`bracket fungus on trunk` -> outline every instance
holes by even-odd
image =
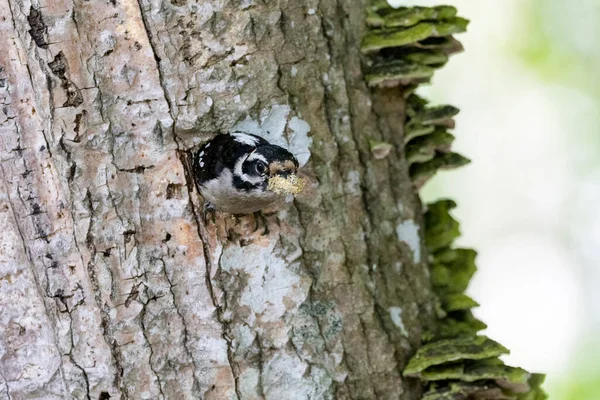
[[[438,300],[438,320],[435,330],[422,334],[423,345],[409,362],[404,371],[404,376],[421,380],[424,386],[424,399],[430,400],[467,398],[492,399],[542,400],[548,397],[541,388],[545,376],[506,365],[499,358],[507,349],[493,340],[477,333],[487,326],[475,317],[471,310],[479,304],[464,293],[476,269],[474,250],[453,247],[454,240],[460,235],[459,224],[449,213],[457,205],[453,200],[443,199],[426,206],[424,217],[426,248],[428,252],[431,283]],[[374,90],[396,88],[406,97],[404,154],[414,186],[419,189],[440,169],[453,169],[469,163],[468,159],[450,149],[455,136],[447,131],[455,127],[453,117],[460,111],[451,105],[429,106],[427,100],[414,93],[418,85],[430,81],[436,69],[444,66],[451,55],[462,51],[462,46],[452,35],[467,31],[468,20],[457,16],[457,10],[452,6],[391,8],[386,1],[375,0],[366,12],[369,29],[362,42],[362,50],[365,57],[365,80]]]

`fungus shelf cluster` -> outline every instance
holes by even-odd
[[[464,293],[476,269],[474,250],[454,247],[453,243],[460,234],[459,224],[449,213],[457,204],[447,198],[427,205],[424,217],[425,242],[428,253],[432,287],[438,299],[438,322],[435,329],[422,335],[423,344],[404,368],[404,376],[421,380],[424,385],[423,399],[496,399],[541,400],[548,398],[541,388],[545,375],[530,373],[520,368],[505,365],[499,356],[509,353],[507,349],[498,343],[477,333],[487,327],[470,311],[479,304]],[[433,106],[414,92],[420,83],[429,83],[435,71],[446,64],[450,56],[463,50],[462,45],[452,36],[466,31],[468,20],[457,16],[456,8],[449,6],[392,8],[384,0],[374,0],[366,12],[368,29],[361,46],[365,59],[364,75],[367,84],[374,89],[396,87],[403,92],[406,102],[404,136],[404,153],[411,177],[418,190],[439,170],[456,168],[467,164],[470,160],[450,150],[454,137],[449,131],[455,127],[454,118],[459,110],[451,105]],[[389,150],[385,143],[371,143],[375,157],[384,158]]]

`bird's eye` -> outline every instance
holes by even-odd
[[[255,168],[256,172],[260,175],[264,175],[266,173],[267,169],[267,165],[263,162],[260,161],[255,164]]]

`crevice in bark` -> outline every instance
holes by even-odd
[[[227,356],[232,375],[234,379],[235,387],[235,392],[238,399],[242,399],[239,384],[239,378],[238,367],[234,360],[232,340],[229,334],[230,330],[229,322],[224,319],[223,314],[226,307],[219,304],[214,290],[211,276],[213,267],[212,252],[209,245],[209,234],[204,224],[200,224],[200,219],[195,208],[192,196],[192,192],[188,192],[191,209],[193,215],[196,223],[198,236],[202,243],[205,264],[206,268],[205,283],[210,295],[217,316],[217,320],[222,328],[221,338],[227,343]],[[219,288],[223,291],[223,297],[226,302],[227,294],[223,288]],[[215,276],[219,275],[219,270],[216,270]],[[217,261],[217,266],[220,264]]]
[[[6,392],[7,400],[12,400],[12,399],[9,386],[8,381],[2,371],[0,369],[0,377],[2,378],[4,385],[4,391]]]
[[[228,323],[225,322],[222,315],[223,311],[216,298],[211,281],[212,265],[211,254],[208,242],[208,231],[202,232],[202,226],[193,201],[192,196],[195,191],[190,190],[196,186],[191,175],[190,165],[186,161],[189,157],[183,144],[176,132],[177,117],[174,106],[167,90],[164,75],[161,64],[161,59],[158,54],[150,26],[142,4],[142,0],[138,0],[138,5],[140,13],[156,64],[161,88],[162,88],[164,98],[167,103],[172,122],[171,132],[177,147],[177,152],[183,168],[187,184],[189,201],[191,212],[196,224],[198,237],[202,243],[205,265],[205,283],[208,290],[214,307],[217,314],[217,319],[222,327],[222,337],[227,344],[227,354],[231,371],[235,384],[235,391],[238,398],[241,399],[241,394],[239,388],[239,378],[233,360],[232,340],[227,333],[230,329]],[[186,345],[186,350],[189,353],[194,365],[194,386],[199,390],[201,390],[196,374],[197,372],[196,361]],[[185,341],[187,342],[187,330],[185,321],[182,314],[176,309],[181,318],[184,326]],[[169,281],[174,300],[175,305],[175,297],[172,291],[172,283]]]
[[[173,122],[172,129],[171,129],[179,150],[184,150],[179,148],[179,144],[177,141],[177,136],[175,132],[175,128],[177,123],[177,117],[175,113],[175,109],[173,105],[166,86],[164,75],[161,64],[161,59],[158,54],[151,29],[149,25],[149,22],[142,4],[143,0],[137,0],[139,10],[147,38],[151,48],[153,56],[155,60],[161,87],[163,91],[163,96],[168,105],[169,113]]]
[[[198,367],[192,352],[189,347],[189,331],[184,317],[177,303],[177,299],[175,293],[173,289],[174,285],[168,275],[168,272],[166,268],[166,264],[162,258],[157,260],[161,262],[162,266],[162,270],[167,281],[169,285],[169,290],[171,294],[174,308],[180,319],[183,326],[184,343],[183,344],[186,354],[190,359],[192,363],[193,371],[193,377],[194,385],[193,390],[200,393],[200,384],[196,378],[196,374]],[[167,232],[167,238],[169,235]]]
[[[165,395],[163,391],[163,383],[158,372],[153,364],[154,351],[151,343],[147,335],[147,329],[146,324],[144,321],[146,316],[148,304],[152,301],[156,301],[158,297],[151,297],[145,302],[140,302],[142,305],[142,309],[140,313],[140,321],[141,331],[144,338],[148,346],[150,352],[148,364],[157,381],[159,391],[163,399],[165,399]],[[147,287],[145,285],[144,290],[147,291]]]
[[[83,103],[83,96],[80,89],[75,84],[72,80],[68,78],[69,72],[69,68],[67,60],[62,51],[60,51],[55,57],[53,61],[48,63],[48,66],[54,75],[55,75],[60,79],[62,87],[66,94],[67,98],[62,107],[77,107]]]
[[[94,223],[95,215],[90,189],[88,189],[86,195],[86,199],[90,220],[86,237],[85,242],[90,254],[90,259],[87,265],[87,271],[90,281],[96,304],[101,314],[101,325],[105,342],[110,348],[112,358],[116,368],[116,372],[114,378],[114,384],[121,392],[124,399],[128,399],[129,395],[127,389],[122,383],[122,379],[124,371],[121,351],[120,353],[119,345],[111,333],[111,325],[110,310],[109,306],[102,301],[101,292],[101,285],[96,275],[96,266],[94,262],[97,252],[92,231]]]
[[[48,45],[46,41],[47,28],[43,20],[42,13],[32,5],[30,8],[30,12],[27,18],[30,28],[29,33],[37,46],[43,49],[47,49]]]
[[[75,367],[81,371],[82,376],[84,380],[86,392],[85,394],[87,400],[91,400],[90,393],[90,384],[89,380],[88,375],[83,367],[78,364],[75,359],[73,353],[74,346],[73,342],[73,338],[72,319],[71,320],[70,332],[71,336],[71,348],[69,354],[68,352],[68,356],[71,362]]]

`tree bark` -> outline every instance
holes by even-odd
[[[0,221],[0,399],[418,399],[422,391],[419,380],[402,378],[402,371],[435,319],[435,297],[431,290],[422,235],[421,206],[403,156],[404,98],[399,90],[369,90],[361,72],[360,42],[365,32],[365,2],[354,0],[321,1],[189,0],[50,0],[0,0]],[[302,171],[309,183],[303,193],[279,212],[256,222],[253,216],[233,217],[218,214],[215,224],[202,222],[202,202],[188,174],[187,152],[209,137],[236,127],[261,134],[292,149],[306,164]],[[384,160],[372,156],[370,140],[394,145]]]

